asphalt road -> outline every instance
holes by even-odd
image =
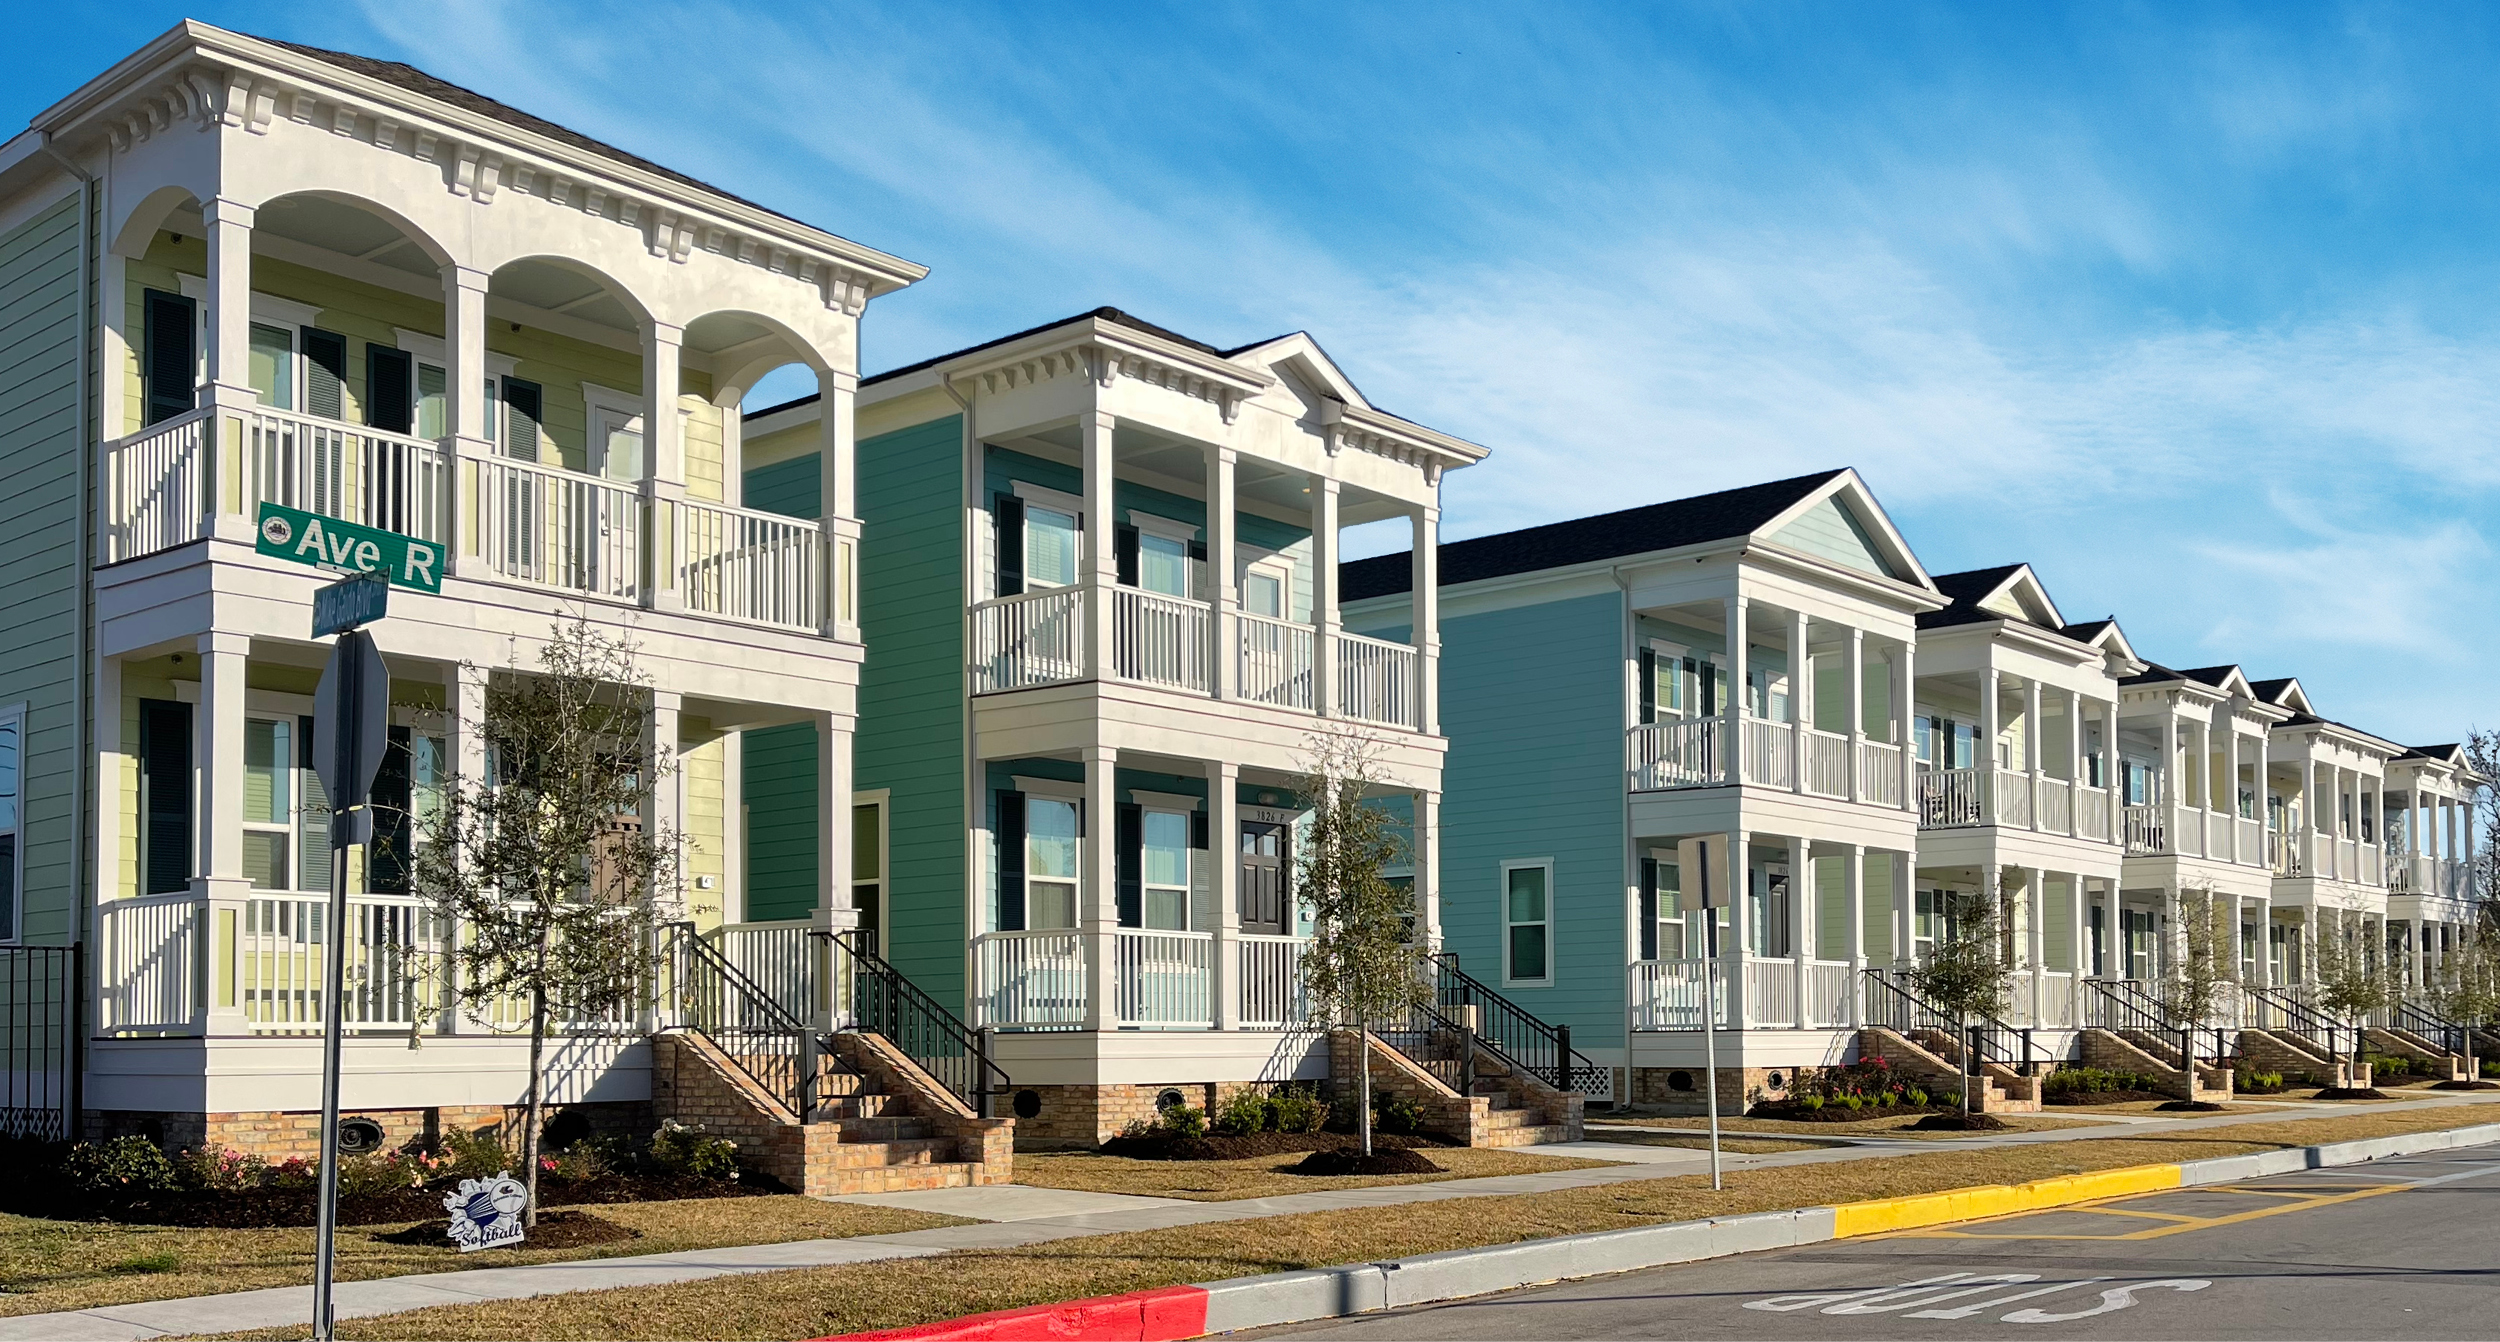
[[[2465,1339],[2500,1335],[2500,1145],[2139,1197],[1978,1222],[1612,1276],[1322,1324],[1266,1330],[1256,1336],[1356,1339],[1809,1338],[2062,1338]]]

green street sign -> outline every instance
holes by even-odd
[[[384,575],[391,584],[437,594],[441,588],[442,547],[436,543],[320,515],[274,503],[263,502],[258,513],[256,552],[344,574],[374,573]]]

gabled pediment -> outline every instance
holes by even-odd
[[[1843,469],[1753,533],[1763,540],[1863,572],[1906,582],[1933,590],[1935,585],[1856,471]]]
[[[2252,696],[2265,703],[2305,714],[2312,714],[2316,711],[2296,678],[2283,678],[2251,682]]]
[[[1981,610],[2053,629],[2063,628],[2065,622],[2034,572],[2026,564],[2018,566],[1992,591],[1975,603]]]

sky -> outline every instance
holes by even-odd
[[[871,305],[862,333],[867,373],[1107,304],[1222,347],[1308,330],[1378,406],[1490,447],[1490,459],[1446,479],[1444,537],[1455,539],[1836,466],[1857,467],[1932,572],[2030,561],[2070,620],[2115,615],[2145,658],[2299,677],[2322,714],[2412,745],[2499,725],[2500,582],[2500,80],[2500,8],[2132,4],[1146,5],[339,3],[137,3],[19,11],[0,120],[15,126],[181,17],[407,62],[933,270],[923,283]],[[1404,547],[1403,527],[1350,538],[1353,554]]]

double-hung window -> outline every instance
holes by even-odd
[[[1028,794],[1025,801],[1027,905],[1027,926],[1036,930],[1073,928],[1077,925],[1079,848],[1078,806],[1076,801]]]
[[[1149,808],[1141,813],[1142,927],[1154,930],[1187,931],[1190,923],[1190,860],[1191,816],[1186,812]]]
[[[253,889],[287,891],[298,888],[293,879],[296,811],[294,794],[296,725],[293,721],[252,718],[245,721],[243,796],[243,867]]]
[[[22,887],[23,813],[24,780],[23,774],[25,711],[22,705],[0,710],[0,944],[14,944],[19,938],[19,892]]]
[[[1189,542],[1185,539],[1141,528],[1138,540],[1138,586],[1147,591],[1184,598],[1191,596],[1191,558]]]
[[[1068,586],[1076,583],[1079,551],[1078,519],[1072,512],[1028,503],[1024,513],[1025,581],[1030,586]]]
[[[1514,984],[1548,984],[1553,978],[1550,907],[1552,863],[1548,860],[1503,863],[1501,871],[1504,924],[1505,981]]]

